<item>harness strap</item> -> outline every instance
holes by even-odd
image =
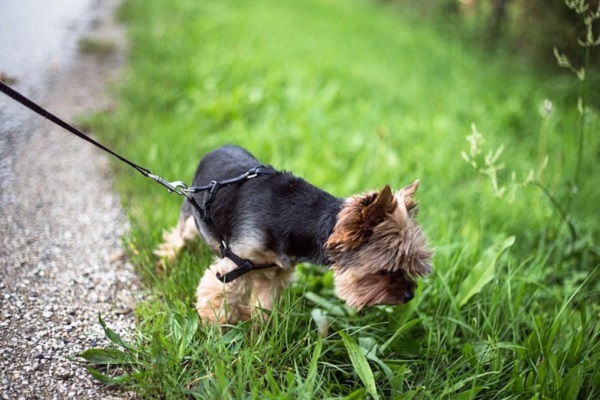
[[[205,192],[208,194],[206,195],[203,204],[202,209],[198,209],[200,215],[204,222],[210,225],[212,224],[210,214],[210,208],[216,197],[217,192],[220,188],[227,187],[234,184],[243,182],[262,174],[271,174],[275,173],[274,169],[263,166],[259,166],[251,169],[245,173],[233,178],[231,178],[221,181],[213,181],[209,184],[201,186],[194,186],[181,190],[187,194],[192,193]]]
[[[211,206],[215,199],[219,189],[230,185],[242,183],[259,175],[266,174],[273,174],[277,172],[271,168],[260,166],[251,169],[245,173],[236,177],[220,181],[212,181],[209,185],[195,186],[183,189],[183,191],[190,202],[199,213],[202,220],[214,230],[221,244],[220,249],[222,258],[228,258],[238,266],[233,270],[223,275],[219,273],[216,274],[217,279],[224,283],[228,283],[245,274],[253,270],[275,267],[276,264],[257,265],[249,260],[240,258],[228,246],[223,236],[217,229],[212,222],[210,212]],[[207,192],[202,205],[198,204],[190,193],[197,193],[200,192]]]
[[[242,181],[247,180],[254,178],[259,175],[264,174],[274,174],[276,171],[269,167],[263,166],[259,166],[253,168],[242,174],[236,177],[231,178],[223,180],[218,182],[221,187],[225,187]],[[212,183],[206,185],[200,186],[192,186],[185,189],[185,192],[189,193],[193,193],[211,190],[215,182],[215,181],[210,182]]]
[[[257,265],[246,259],[242,259],[230,250],[228,246],[223,242],[221,242],[221,252],[222,256],[228,258],[234,262],[238,267],[223,275],[217,271],[216,275],[217,279],[224,283],[228,283],[245,274],[253,270],[263,269],[267,268],[276,267],[276,264],[263,264]]]

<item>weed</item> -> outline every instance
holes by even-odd
[[[94,38],[94,37],[85,36],[80,38],[78,44],[78,48],[81,53],[87,54],[91,54],[104,57],[110,55],[115,51],[116,46],[114,42],[103,39]]]
[[[503,144],[495,150],[490,150],[483,157],[484,138],[477,130],[475,124],[472,125],[472,134],[466,137],[469,144],[469,151],[461,151],[462,158],[474,168],[489,178],[494,194],[498,197],[505,197],[509,203],[513,203],[519,189],[527,185],[532,185],[540,189],[550,202],[562,220],[568,228],[571,248],[568,252],[573,253],[575,248],[579,251],[588,251],[594,253],[596,257],[600,256],[595,244],[584,239],[570,211],[575,197],[578,193],[581,182],[581,172],[584,159],[584,151],[586,132],[586,115],[592,111],[585,104],[584,95],[585,91],[586,71],[589,67],[590,48],[600,45],[600,36],[596,39],[593,30],[593,23],[600,18],[600,3],[596,11],[591,11],[588,3],[584,0],[566,0],[565,4],[581,16],[586,29],[586,38],[577,42],[584,48],[585,55],[583,65],[579,67],[574,67],[570,59],[555,48],[554,52],[558,65],[571,71],[577,78],[580,84],[577,102],[577,110],[579,114],[578,129],[578,141],[573,180],[569,183],[568,197],[562,202],[543,180],[543,172],[548,167],[549,157],[546,153],[549,127],[549,122],[554,106],[550,100],[544,100],[541,110],[542,121],[538,141],[538,154],[537,169],[531,168],[522,179],[517,179],[517,172],[513,170],[510,174],[510,182],[501,186],[498,181],[498,172],[505,168],[505,164],[500,162],[500,157],[505,148]]]

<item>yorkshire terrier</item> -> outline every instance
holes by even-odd
[[[196,290],[196,308],[202,320],[223,325],[247,320],[260,309],[271,310],[275,301],[292,279],[295,265],[304,262],[327,266],[333,270],[336,294],[350,306],[359,310],[369,306],[404,304],[413,299],[417,284],[416,279],[429,273],[431,253],[421,229],[415,221],[417,203],[413,198],[419,184],[418,180],[394,194],[387,184],[380,192],[373,191],[343,199],[337,198],[288,172],[280,172],[261,163],[247,151],[237,146],[226,145],[207,154],[199,163],[193,182],[194,186],[204,186],[216,181],[226,180],[260,167],[267,172],[238,183],[221,187],[211,203],[209,220],[204,219],[192,203],[203,204],[206,200],[206,193],[194,193],[184,201],[177,226],[164,234],[164,241],[155,252],[163,263],[171,263],[183,247],[200,235],[209,246],[220,255],[205,272]],[[262,266],[224,284],[222,277],[239,267],[231,258],[222,256],[222,242],[239,258]]]

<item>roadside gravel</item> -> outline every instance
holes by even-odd
[[[0,399],[95,399],[132,398],[133,394],[116,392],[93,381],[82,366],[68,359],[86,348],[108,345],[97,319],[100,312],[110,328],[127,337],[133,333],[133,306],[141,294],[141,285],[123,255],[121,239],[128,229],[118,196],[114,193],[107,156],[89,144],[37,116],[33,116],[27,121],[32,130],[27,136],[28,140],[15,146],[14,177],[10,186],[0,186],[2,197],[0,204]],[[125,56],[123,32],[111,19],[117,0],[97,2],[91,35],[105,38],[117,44],[117,50],[102,58],[93,54],[79,56],[74,65],[55,74],[47,93],[52,94],[40,103],[69,122],[83,113],[114,106],[105,91],[107,84],[115,79]]]

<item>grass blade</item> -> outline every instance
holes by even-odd
[[[317,365],[322,349],[322,340],[319,339],[316,344],[315,348],[313,352],[306,379],[305,384],[305,388],[304,393],[314,393],[314,387],[317,375]]]
[[[386,351],[389,346],[395,341],[397,337],[407,330],[416,325],[422,321],[421,318],[416,318],[410,321],[409,321],[396,330],[396,332],[379,348],[382,353]]]
[[[342,306],[336,304],[330,300],[316,294],[312,292],[306,292],[304,295],[305,298],[314,303],[323,309],[327,311],[332,315],[340,317],[348,315]]]
[[[580,389],[581,389],[584,371],[581,365],[575,365],[567,374],[564,379],[564,383],[562,389],[562,398],[570,400],[573,399],[577,399]]]
[[[129,350],[133,350],[133,347],[121,339],[119,335],[107,326],[105,322],[103,320],[100,313],[98,315],[98,320],[104,331],[105,335],[110,341],[119,346],[125,348]]]
[[[131,356],[117,349],[104,349],[92,348],[78,354],[77,356],[84,359],[89,362],[99,365],[116,365],[131,364],[133,361]]]
[[[463,306],[475,295],[480,292],[482,288],[494,278],[496,270],[496,263],[502,252],[510,247],[515,243],[515,236],[510,236],[499,244],[496,244],[488,248],[484,253],[481,259],[472,269],[467,277],[462,283],[459,289],[457,300],[459,307]]]
[[[350,359],[355,370],[364,385],[367,392],[375,399],[379,398],[376,387],[373,373],[365,356],[356,342],[347,334],[345,332],[339,331],[341,337],[348,352]]]
[[[93,378],[106,385],[117,385],[125,383],[129,378],[128,376],[124,375],[112,377],[101,372],[91,367],[86,367],[87,370]]]

